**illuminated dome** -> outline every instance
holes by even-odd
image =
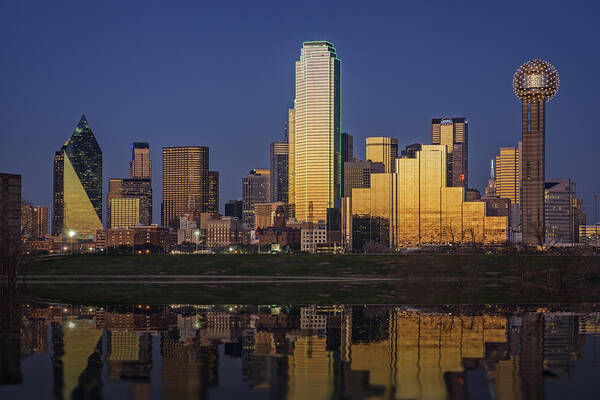
[[[515,95],[524,102],[530,103],[542,101],[548,101],[556,95],[559,85],[559,77],[556,69],[546,61],[536,59],[527,62],[520,67],[515,73],[513,80],[513,87]]]

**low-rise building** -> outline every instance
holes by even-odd
[[[96,248],[101,249],[123,246],[140,247],[145,246],[160,247],[163,251],[168,252],[175,242],[177,237],[173,237],[169,228],[155,225],[149,226],[139,226],[123,228],[107,229],[97,231]]]
[[[277,244],[283,247],[288,246],[292,248],[298,248],[300,245],[300,229],[298,229],[286,226],[286,211],[282,202],[275,210],[271,226],[256,229],[256,236],[259,241],[259,244],[263,245],[268,244]]]
[[[579,225],[579,237],[580,243],[584,243],[593,246],[600,247],[600,222],[592,225]]]
[[[328,241],[326,224],[324,222],[320,222],[316,224],[308,222],[310,223],[304,223],[301,232],[301,251],[312,253],[315,253],[316,248],[315,245],[319,243],[327,243]]]
[[[243,230],[242,222],[234,217],[223,217],[220,219],[215,219],[207,221],[207,247],[212,248],[224,247],[232,245],[243,244],[244,233]]]

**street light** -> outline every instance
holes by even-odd
[[[198,244],[200,232],[199,230],[195,230],[194,234],[195,236],[196,253],[198,250]]]
[[[73,248],[73,239],[76,234],[77,233],[73,230],[69,230],[68,233],[68,235],[70,239],[71,245],[70,244],[71,250],[71,254],[73,254],[74,253]]]

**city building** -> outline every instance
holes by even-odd
[[[29,240],[36,239],[43,239],[48,232],[48,207],[44,206],[34,206],[23,202],[21,209],[21,231],[24,238]]]
[[[132,145],[132,157],[130,165],[130,179],[145,179],[150,180],[152,179],[150,155],[149,144],[145,142],[134,142]]]
[[[416,158],[401,158],[396,160],[396,172],[392,174],[374,174],[371,178],[371,188],[354,189],[352,199],[352,213],[355,218],[380,219],[382,226],[389,225],[389,246],[395,248],[428,244],[439,244],[457,242],[494,243],[503,243],[507,241],[508,217],[486,217],[486,204],[481,201],[465,202],[465,187],[448,187],[447,182],[447,147],[443,145],[425,145],[416,154]],[[353,224],[353,240],[358,233],[355,220]]]
[[[303,223],[301,231],[301,245],[300,250],[304,252],[315,253],[316,251],[316,245],[320,243],[328,243],[327,230],[327,225],[323,222],[315,223],[309,222],[307,223]]]
[[[288,202],[294,205],[295,201],[295,108],[288,109]],[[295,213],[295,206],[294,211]]]
[[[16,239],[20,242],[21,236],[21,175],[0,173],[0,247]],[[8,250],[0,248],[0,251],[6,251]]]
[[[583,200],[573,196],[571,205],[572,209],[572,219],[573,239],[575,243],[580,243],[579,236],[579,227],[582,225],[586,225],[587,220],[586,215],[583,211]]]
[[[570,243],[574,243],[573,210],[572,204],[574,196],[572,184],[570,178],[563,178],[559,179],[553,179],[545,182],[544,208],[546,229],[545,227],[545,243],[553,245]]]
[[[497,196],[497,182],[495,172],[495,165],[494,160],[493,158],[490,162],[490,176],[488,180],[488,184],[485,189],[484,193],[486,198],[487,197],[493,197]]]
[[[528,245],[537,245],[544,243],[545,223],[544,201],[545,169],[545,103],[555,96],[558,90],[559,82],[558,74],[555,68],[547,62],[535,59],[523,64],[516,72],[513,78],[513,87],[515,94],[522,102],[522,137],[521,168],[521,196],[520,200],[521,214],[521,221],[523,232],[523,242]]]
[[[162,148],[163,170],[162,191],[163,195],[161,215],[161,225],[177,229],[179,217],[185,214],[193,214],[197,216],[208,209],[209,175],[209,148],[204,146],[184,146],[182,147],[166,147]]]
[[[295,204],[295,217],[302,222],[317,222],[325,219],[327,208],[334,207],[341,196],[341,167],[340,96],[340,84],[341,62],[332,43],[324,41],[311,41],[303,43],[299,59],[296,63],[294,130],[290,134],[294,144],[292,152],[294,157],[292,168],[294,197],[288,201]]]
[[[146,248],[152,247],[159,248],[164,252],[168,252],[175,243],[174,239],[169,228],[155,225],[149,226],[137,226],[122,228],[107,229],[99,230],[96,235],[96,249],[104,249],[113,247],[126,246],[137,248],[141,247]]]
[[[432,119],[431,132],[431,144],[436,145],[446,145],[448,150],[447,175],[448,186],[457,187],[461,186],[467,188],[468,186],[468,122],[466,118],[453,118],[446,116],[441,119]]]
[[[249,174],[243,177],[242,185],[243,201],[243,222],[247,225],[249,229],[254,229],[255,225],[255,214],[254,205],[258,203],[265,203],[269,202],[270,194],[270,170],[266,169],[252,169]]]
[[[288,246],[293,249],[296,249],[300,247],[300,229],[291,228],[286,226],[287,211],[282,203],[279,203],[273,215],[273,221],[271,225],[266,227],[258,227],[256,230],[256,236],[260,245],[271,244],[277,244],[281,247],[285,247]]]
[[[353,220],[352,215],[352,201],[351,197],[343,197],[341,203],[340,212],[341,210],[341,235],[342,243],[345,252],[352,252],[352,224]]]
[[[140,199],[131,197],[124,197],[120,198],[114,198],[110,200],[110,211],[111,209],[110,218],[110,224],[106,224],[112,228],[121,228],[134,226],[140,224]]]
[[[112,223],[113,219],[112,202],[116,199],[137,199],[139,203],[138,208],[138,214],[137,218],[139,224],[148,226],[152,224],[152,182],[150,179],[134,178],[128,179],[124,178],[109,178],[107,201],[106,207],[107,211],[106,225],[108,229],[113,228]],[[135,202],[131,202],[120,203],[121,205],[128,204],[132,205]]]
[[[233,217],[238,218],[241,222],[243,218],[243,201],[240,199],[236,200],[229,200],[225,205],[225,216]]]
[[[422,144],[418,143],[413,143],[415,144],[410,144],[406,146],[404,150],[402,150],[400,154],[400,158],[416,158],[416,153],[421,150]]]
[[[289,157],[289,147],[287,141],[275,141],[270,144],[270,201],[288,203],[288,185],[289,173],[288,169]]]
[[[287,216],[286,204],[282,202],[272,202],[268,203],[258,203],[254,205],[255,219],[255,228],[264,228],[273,226],[276,210],[281,206],[286,213],[286,218]]]
[[[345,162],[343,170],[344,172],[344,197],[352,197],[352,189],[357,188],[370,188],[371,174],[376,173],[385,173],[385,166],[383,162],[361,161],[355,160]]]
[[[219,171],[209,171],[208,177],[209,181],[208,188],[208,196],[206,212],[215,213],[219,212]]]
[[[496,173],[495,174],[495,195],[502,198],[506,198],[510,199],[512,204],[520,204],[521,161],[520,157],[521,153],[521,141],[517,147],[501,147],[499,153],[496,157],[495,162]]]
[[[207,223],[207,247],[212,248],[216,248],[234,245],[243,244],[244,235],[242,223],[237,218],[229,217],[224,217],[217,220],[209,220]]]
[[[366,152],[365,159],[368,161],[384,163],[386,173],[394,173],[395,161],[398,156],[398,142],[396,138],[386,137],[368,137],[366,140]]]
[[[102,229],[102,152],[84,114],[80,120],[73,134],[55,155],[53,181],[54,190],[52,224],[52,234],[56,236],[62,233],[72,233],[75,239],[94,239],[97,230]]]
[[[465,201],[477,201],[481,200],[481,194],[478,189],[468,188],[465,192]]]
[[[600,222],[592,225],[579,225],[579,242],[582,243],[593,246],[600,247]]]
[[[340,192],[343,196],[345,192],[345,184],[344,179],[345,173],[344,171],[345,163],[349,161],[354,161],[354,155],[353,136],[345,132],[342,132],[341,137],[341,169],[342,167],[341,176],[341,190]]]
[[[190,214],[179,217],[179,227],[177,231],[177,245],[187,242],[193,243],[197,245],[201,244],[206,238],[206,231],[202,232],[195,220],[193,215]]]

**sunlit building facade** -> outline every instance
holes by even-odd
[[[102,229],[102,152],[90,127],[86,118],[82,116],[72,136],[55,155],[54,162],[54,194],[52,235],[70,232],[74,233],[73,238],[82,239],[94,239],[97,230]]]
[[[395,248],[428,244],[438,244],[464,242],[488,243],[503,243],[507,241],[508,218],[504,216],[500,217],[486,217],[486,204],[481,201],[465,202],[465,187],[448,187],[447,182],[447,154],[445,145],[423,145],[421,151],[416,152],[416,158],[401,158],[396,161],[396,172],[392,174],[372,174],[370,188],[354,189],[352,196],[352,212],[354,216],[367,216],[386,219],[389,223],[389,245]]]
[[[293,169],[293,185],[294,199],[289,201],[295,204],[296,218],[302,222],[315,222],[326,219],[326,209],[334,206],[341,194],[341,155],[340,112],[340,84],[341,62],[332,43],[324,41],[303,42],[300,58],[296,63],[295,124],[293,135]]]
[[[496,157],[496,167],[495,193],[498,197],[510,199],[512,204],[520,204],[520,189],[521,167],[520,154],[521,142],[518,147],[501,147],[499,153]]]
[[[436,145],[446,145],[448,150],[447,175],[447,180],[448,186],[458,187],[460,186],[468,188],[468,122],[466,118],[452,118],[447,116],[441,119],[432,119],[431,132],[431,144]]]
[[[288,202],[294,204],[295,200],[295,108],[288,109]]]
[[[140,198],[127,198],[123,197],[121,198],[115,198],[110,200],[111,212],[110,228],[114,228],[131,227],[140,224]]]
[[[380,162],[384,164],[386,173],[390,173],[394,172],[395,166],[395,161],[398,156],[398,143],[397,139],[389,137],[368,137],[366,140],[366,152],[365,156],[367,161]]]
[[[130,165],[130,179],[151,179],[151,164],[150,155],[149,144],[145,142],[134,142],[132,145],[132,159]]]
[[[147,179],[131,179],[109,178],[108,191],[106,205],[107,212],[106,225],[108,229],[112,228],[112,200],[122,198],[139,199],[139,224],[144,225],[152,225],[152,189],[151,180]]]

